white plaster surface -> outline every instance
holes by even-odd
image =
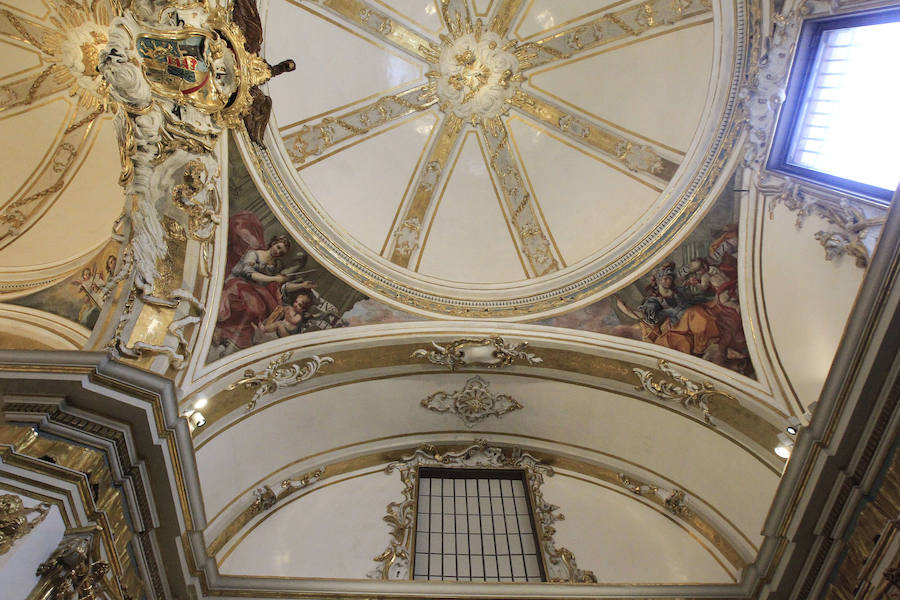
[[[764,221],[762,255],[762,275],[764,303],[777,353],[801,404],[807,406],[818,399],[865,271],[856,267],[849,256],[829,262],[824,259],[824,250],[814,237],[815,232],[828,228],[828,223],[817,217],[808,217],[802,230],[796,231],[795,215],[779,205],[773,219]]]
[[[546,381],[482,374],[494,393],[510,394],[525,407],[499,418],[490,418],[468,431],[456,416],[430,412],[419,405],[420,399],[439,390],[450,391],[461,388],[470,374],[437,374],[394,378],[339,386],[297,397],[263,409],[212,439],[198,450],[197,460],[207,513],[211,519],[234,497],[248,492],[261,478],[268,477],[298,459],[345,445],[378,438],[444,430],[459,431],[462,442],[505,432],[564,442],[576,453],[578,446],[594,449],[611,457],[620,457],[670,478],[675,484],[717,508],[755,543],[779,479],[774,472],[724,436],[687,418],[647,402],[582,386]],[[275,443],[260,443],[260,440],[282,440]]]
[[[710,81],[714,33],[713,23],[708,23],[677,30],[673,30],[657,37],[639,38],[636,42],[605,48],[580,60],[574,60],[556,68],[538,69],[530,79],[532,85],[596,116],[684,152],[688,147],[701,118]]]
[[[562,471],[545,480],[543,491],[545,500],[560,507],[565,519],[555,524],[557,546],[567,548],[573,552],[580,568],[592,570],[600,583],[626,582],[638,583],[733,583],[734,579],[710,552],[711,544],[694,531],[661,509],[650,508],[628,491],[611,489],[569,477]]]
[[[380,471],[328,485],[329,479],[323,481],[323,487],[286,504],[274,512],[247,536],[221,566],[220,570],[223,574],[302,577],[364,578],[367,573],[379,565],[372,559],[384,551],[390,539],[389,526],[383,520],[388,503],[401,501],[403,486],[397,472],[388,475]]]

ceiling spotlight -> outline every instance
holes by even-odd
[[[799,432],[798,431],[797,427],[796,427],[792,425],[786,427],[786,432],[790,435],[795,435]]]
[[[204,426],[206,422],[204,415],[200,412],[195,410],[188,417],[189,423],[195,428],[199,428]]]
[[[791,456],[791,450],[788,446],[779,446],[775,447],[774,451],[778,456],[782,458],[787,459]]]

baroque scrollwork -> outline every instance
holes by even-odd
[[[126,600],[130,597],[121,590],[115,581],[111,582],[107,576],[110,572],[110,566],[106,561],[100,560],[99,545],[99,536],[96,528],[84,528],[67,532],[49,558],[38,566],[35,574],[42,579],[38,585],[42,592],[41,597],[47,600],[67,600],[72,597],[81,600]]]
[[[396,241],[395,251],[404,257],[409,257],[413,252],[419,248],[419,239],[422,223],[418,217],[412,217],[403,221],[392,234]],[[432,181],[429,185],[433,187],[434,183]],[[438,167],[437,172],[441,172]],[[425,180],[422,185],[426,185]],[[430,174],[430,171],[425,172]]]
[[[298,490],[312,485],[318,481],[324,476],[326,469],[324,466],[306,473],[298,478],[292,479],[286,479],[281,482],[281,486],[286,491],[283,493],[292,493]]]
[[[0,498],[0,555],[5,554],[17,540],[23,537],[37,525],[45,519],[50,509],[50,504],[41,503],[33,507],[25,507],[21,498],[13,494],[2,494]],[[36,512],[35,517],[29,521],[28,516]]]
[[[519,402],[508,395],[492,393],[489,389],[489,383],[480,377],[476,376],[466,381],[462,389],[450,393],[439,391],[421,400],[421,406],[429,410],[440,413],[452,413],[459,417],[470,428],[490,416],[499,417],[509,412],[523,408]]]
[[[564,518],[559,512],[559,507],[551,504],[544,499],[541,488],[545,477],[551,477],[554,473],[552,469],[530,454],[517,447],[507,449],[489,446],[485,440],[476,440],[474,444],[462,450],[443,452],[431,445],[422,445],[411,454],[387,465],[385,471],[388,475],[398,470],[404,486],[403,501],[388,504],[385,520],[391,528],[391,540],[385,551],[373,560],[381,564],[367,575],[372,579],[408,579],[410,575],[410,562],[414,544],[413,529],[416,506],[415,490],[417,467],[422,466],[435,466],[465,468],[503,468],[523,470],[534,501],[535,517],[539,526],[539,541],[547,569],[547,579],[554,582],[597,583],[593,572],[579,568],[572,552],[565,548],[558,548],[554,539],[555,529],[552,524]]]
[[[826,221],[832,228],[820,230],[814,234],[815,239],[824,247],[826,260],[830,261],[845,254],[854,259],[855,266],[865,269],[869,264],[870,254],[865,242],[872,229],[879,230],[885,221],[884,215],[867,217],[862,208],[855,206],[845,198],[828,198],[807,188],[798,182],[769,174],[759,179],[757,186],[761,194],[768,199],[769,218],[773,218],[775,209],[779,204],[796,214],[795,226],[799,230],[803,227],[807,217],[811,215],[819,217]]]
[[[119,180],[125,189],[124,245],[119,270],[111,280],[126,286],[118,295],[111,286],[104,290],[109,310],[115,315],[102,330],[95,331],[96,343],[104,343],[115,358],[167,357],[167,366],[182,369],[188,356],[187,327],[198,323],[206,307],[192,292],[209,278],[211,267],[211,245],[220,220],[221,208],[216,190],[218,174],[217,144],[222,131],[243,125],[251,112],[261,118],[258,87],[273,75],[273,70],[258,54],[262,33],[246,10],[250,3],[236,3],[233,16],[222,7],[182,0],[167,2],[141,0],[125,4],[120,14],[112,20],[95,57],[103,88],[116,109],[115,123],[123,169]]]
[[[493,336],[489,338],[477,339],[464,339],[454,340],[444,346],[432,341],[432,349],[417,349],[410,355],[414,358],[423,358],[434,364],[448,367],[452,372],[461,367],[472,366],[479,366],[491,368],[497,368],[511,365],[520,359],[530,365],[542,363],[542,359],[533,353],[526,351],[529,342],[521,342],[517,344],[508,343],[502,338],[498,336]]]
[[[639,368],[632,368],[633,372],[638,376],[640,383],[635,389],[649,392],[658,399],[665,402],[678,402],[686,409],[700,411],[706,423],[713,426],[710,413],[712,400],[717,397],[721,397],[736,400],[732,395],[715,389],[712,383],[708,382],[699,383],[692,381],[675,370],[668,361],[660,359],[658,363],[658,369],[664,375],[663,379],[658,377],[658,372]]]
[[[273,393],[282,388],[294,386],[315,376],[323,366],[334,362],[331,357],[320,357],[316,355],[308,358],[303,362],[288,363],[293,355],[293,351],[287,351],[271,361],[264,370],[256,372],[251,369],[245,370],[244,377],[230,385],[227,389],[232,390],[242,387],[248,390],[253,390],[254,394],[246,406],[247,410],[253,410],[262,397]]]

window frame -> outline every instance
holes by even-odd
[[[417,581],[455,581],[451,579],[416,579],[415,573],[416,543],[419,531],[418,514],[419,485],[424,470],[426,478],[455,479],[517,480],[522,482],[527,500],[530,520],[540,575],[542,584],[548,582],[544,553],[541,544],[541,533],[540,525],[535,515],[535,502],[528,471],[524,468],[472,467],[467,467],[432,465],[417,465],[415,469],[415,503],[414,520],[411,537],[413,550],[410,554],[410,579]],[[471,580],[488,583],[497,583],[492,580],[486,578],[482,580]]]
[[[786,94],[776,126],[766,168],[771,171],[789,175],[805,181],[823,186],[835,191],[862,197],[882,205],[890,203],[895,190],[887,190],[868,184],[788,163],[788,154],[792,140],[803,118],[802,110],[803,102],[811,85],[819,46],[824,33],[833,30],[900,21],[900,6],[883,9],[822,17],[808,20],[803,23],[797,43],[796,50],[786,88]]]

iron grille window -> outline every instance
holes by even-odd
[[[900,10],[892,10],[813,20],[804,24],[798,44],[787,95],[773,144],[769,168],[805,178],[845,191],[888,201],[900,181],[900,152],[895,141],[900,134],[900,115],[895,107],[900,93],[900,79],[896,75],[896,57],[900,55]]]
[[[545,580],[525,473],[519,470],[447,469],[421,467],[419,471],[414,563],[413,567],[414,579],[423,580],[538,582]]]

